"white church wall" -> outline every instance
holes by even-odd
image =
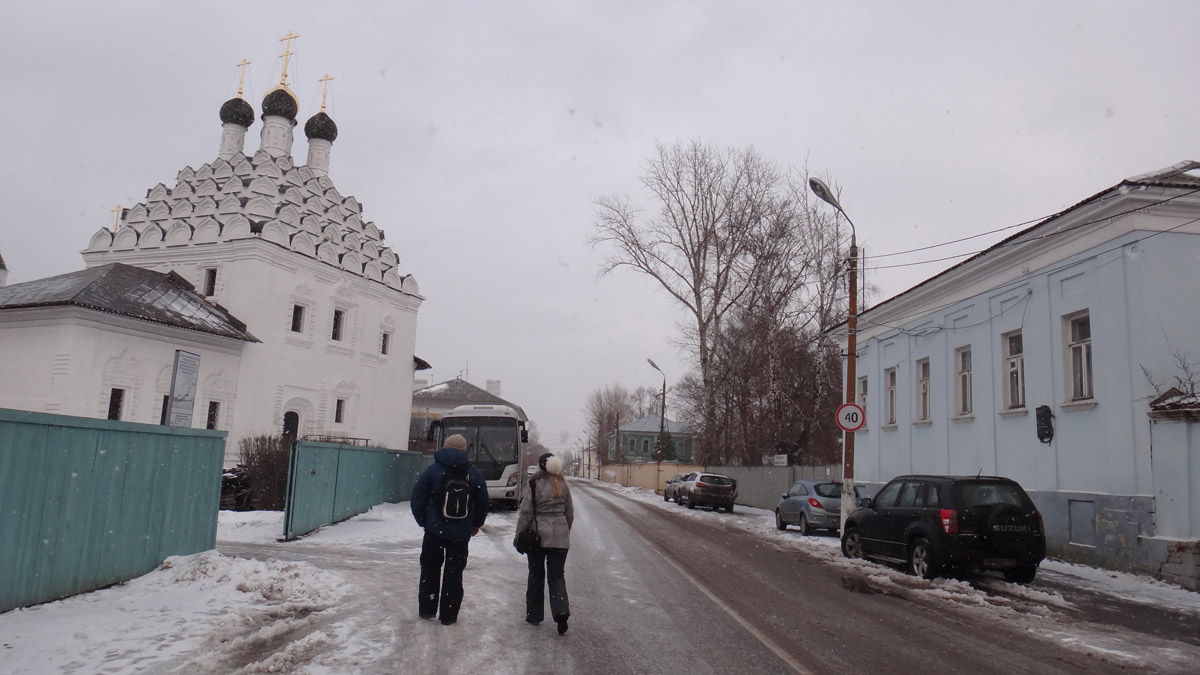
[[[108,416],[111,389],[118,388],[124,391],[120,420],[157,425],[161,421],[162,397],[168,393],[169,375],[165,387],[158,382],[163,369],[170,370],[177,348],[201,355],[201,361],[192,428],[205,428],[209,400],[221,402],[216,429],[229,430],[228,421],[236,402],[226,383],[237,380],[242,342],[78,308],[41,308],[8,313],[0,327],[0,343],[4,344],[6,354],[20,354],[20,358],[0,358],[0,382],[20,382],[21,386],[0,386],[0,407],[104,419]]]

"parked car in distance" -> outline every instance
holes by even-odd
[[[675,498],[678,502],[678,497],[679,489],[687,475],[688,474],[676,474],[665,484],[663,492],[664,501],[670,501]]]
[[[797,526],[803,535],[810,535],[816,528],[837,531],[840,527],[841,500],[842,482],[824,479],[804,479],[794,483],[781,498],[775,509],[776,528],[785,531],[789,525]]]
[[[685,477],[678,490],[677,503],[684,504],[693,509],[699,506],[707,506],[714,509],[721,508],[732,514],[737,494],[737,485],[735,480],[727,476],[712,473],[694,472]]]
[[[848,519],[842,537],[842,552],[847,557],[861,557],[904,565],[910,573],[928,579],[948,570],[999,570],[1010,582],[1029,583],[1034,579],[1039,564],[1045,556],[1046,546],[1042,516],[1021,486],[1011,479],[992,476],[957,476],[907,475],[893,478],[873,498],[863,498]]]

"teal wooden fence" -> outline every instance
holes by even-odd
[[[284,538],[290,540],[311,532],[324,525],[335,523],[367,511],[376,505],[387,502],[395,503],[409,499],[417,476],[433,459],[429,456],[411,452],[311,441],[299,441],[293,445],[290,459],[288,485],[284,521]]]
[[[199,553],[214,548],[226,432],[189,429],[0,409],[0,612],[71,596],[135,578],[156,568],[168,556]]]

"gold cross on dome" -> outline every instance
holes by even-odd
[[[234,65],[240,69],[239,82],[239,86],[237,94],[238,98],[243,98],[243,88],[245,72],[245,67],[253,62],[243,58],[240,63]]]
[[[291,50],[290,45],[291,40],[296,39],[301,35],[293,34],[289,29],[288,34],[278,40],[285,43],[283,53],[280,55],[283,60],[282,73],[280,85],[287,85],[287,72],[289,60],[289,56],[296,54]]]
[[[326,73],[322,78],[318,79],[318,82],[322,83],[323,87],[322,98],[322,102],[320,112],[326,112],[326,103],[328,87],[328,83],[334,79],[335,79]]]
[[[114,221],[112,227],[112,231],[115,233],[118,229],[121,215],[123,208],[119,203],[115,208],[109,210],[114,213]]]

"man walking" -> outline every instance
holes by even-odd
[[[435,453],[434,462],[421,473],[415,484],[410,504],[415,520],[425,531],[421,549],[418,611],[421,618],[430,619],[439,617],[442,625],[450,625],[456,622],[463,596],[462,575],[467,563],[469,542],[485,522],[489,507],[486,482],[480,470],[468,462],[466,439],[455,433],[447,438],[444,446]]]

